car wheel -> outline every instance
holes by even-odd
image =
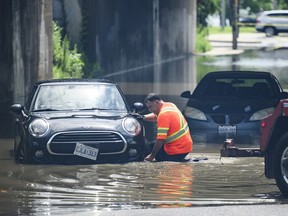
[[[276,31],[275,28],[271,27],[266,27],[265,29],[265,33],[267,37],[271,37],[275,35],[276,35]]]
[[[20,126],[17,124],[15,124],[14,131],[14,146],[13,153],[14,161],[17,163],[23,163],[24,159],[24,151],[21,133],[20,130]]]
[[[15,133],[14,140],[14,161],[17,163],[26,163],[30,162],[30,156],[26,154],[25,147],[24,148],[23,138],[19,133]]]
[[[267,150],[266,154],[265,152],[264,160],[265,176],[268,178],[272,178],[274,170],[273,172],[273,169],[272,163],[273,161],[273,152],[272,154],[271,150]]]
[[[15,139],[14,148],[14,161],[18,163],[24,163],[25,159],[24,161],[25,152],[24,154],[24,149],[23,142],[20,141],[17,145],[16,141],[17,143],[17,139]],[[21,141],[21,138],[20,139]]]
[[[274,167],[275,172],[274,174],[277,185],[280,190],[285,197],[288,197],[288,133],[285,133],[280,139],[278,143],[275,156]]]

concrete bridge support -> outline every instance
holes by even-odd
[[[12,132],[11,129],[11,116],[9,109],[12,103],[24,103],[31,86],[35,81],[52,77],[52,57],[51,42],[52,0],[2,0],[0,4],[0,123],[0,137],[10,137]]]
[[[83,6],[86,10],[88,27],[87,28],[87,38],[85,38],[86,44],[83,44],[86,52],[92,61],[99,62],[106,72],[108,74],[139,67],[155,63],[172,58],[192,54],[195,46],[192,42],[195,38],[196,32],[196,0],[181,0],[177,1],[173,0],[104,0],[87,0]]]

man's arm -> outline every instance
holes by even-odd
[[[163,140],[157,139],[155,144],[151,153],[147,156],[146,157],[144,160],[152,162],[161,148],[164,143],[165,140]]]
[[[157,122],[157,117],[154,113],[151,113],[144,115],[144,120],[146,121],[153,122]]]

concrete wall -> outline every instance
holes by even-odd
[[[13,30],[12,27],[12,15],[11,11],[12,7],[12,1],[7,0],[1,2],[0,11],[0,137],[5,135],[9,130],[6,129],[7,125],[5,123],[9,122],[10,117],[9,112],[9,108],[13,100],[13,86],[11,85],[13,78],[13,62],[12,41],[11,39]]]
[[[137,67],[145,67],[145,65],[153,64],[183,55],[187,55],[192,54],[194,47],[192,42],[195,33],[193,30],[196,26],[196,0],[120,0],[87,0],[83,5],[88,21],[86,44],[84,44],[85,49],[90,59],[96,62],[100,62],[106,73],[113,73]]]
[[[13,131],[11,128],[12,119],[8,108],[14,103],[24,103],[25,100],[32,84],[38,80],[47,79],[52,78],[52,62],[51,35],[52,5],[51,0],[1,0],[0,5],[0,86],[1,90],[0,105],[0,137],[10,137]]]
[[[53,20],[57,22],[56,23],[62,27],[64,27],[65,32],[68,36],[72,45],[77,44],[79,45],[81,43],[82,19],[82,5],[83,1],[81,0],[53,0],[52,6],[53,10]],[[85,5],[85,0],[84,3]]]
[[[52,64],[51,35],[51,22],[52,18],[51,11],[51,1],[43,0],[13,0],[12,6],[13,22],[12,21],[13,29],[12,39],[13,49],[13,88],[14,102],[23,103],[32,84],[38,80],[52,78],[52,72],[51,68]]]

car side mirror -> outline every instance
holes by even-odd
[[[143,111],[144,107],[144,104],[140,102],[135,102],[133,105],[133,110],[134,112],[138,112],[141,111],[139,112]]]
[[[20,115],[24,109],[24,106],[20,104],[14,104],[10,107],[10,111],[16,114]]]
[[[190,91],[185,91],[183,92],[182,92],[180,96],[184,98],[188,98],[188,100],[191,96],[191,95]]]

